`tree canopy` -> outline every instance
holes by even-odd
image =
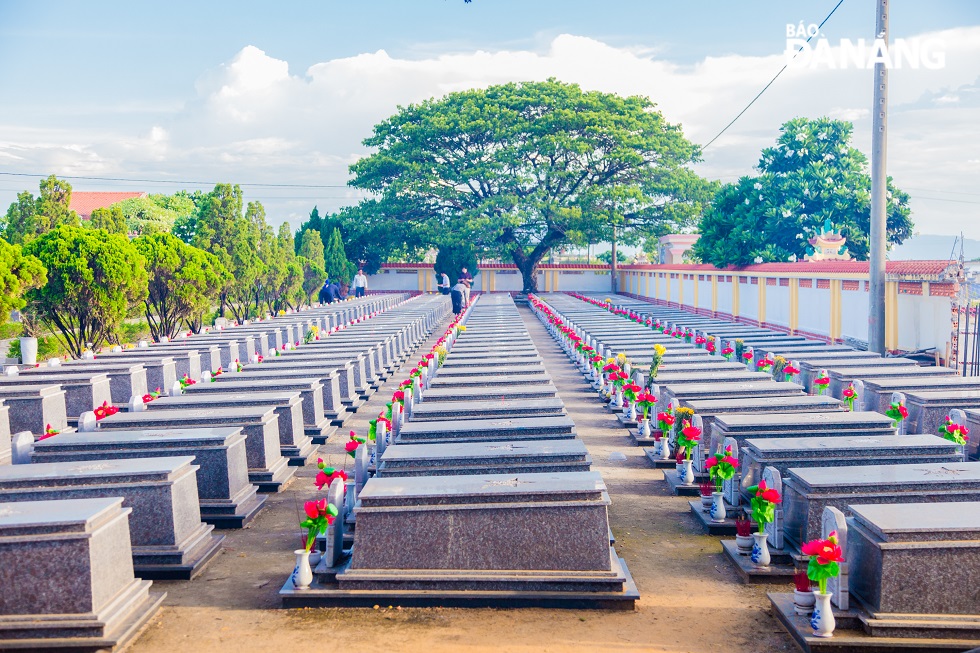
[[[128,233],[126,216],[118,203],[107,207],[94,209],[91,214],[88,226],[94,229],[102,229],[108,232],[125,235]]]
[[[39,195],[36,199],[29,191],[19,193],[16,201],[11,204],[2,222],[3,234],[4,239],[13,244],[24,244],[60,225],[78,226],[79,216],[69,208],[72,194],[72,187],[67,181],[58,179],[54,174],[39,182]]]
[[[794,256],[801,259],[807,254],[808,240],[829,221],[847,240],[846,247],[857,260],[867,259],[870,218],[870,181],[866,157],[850,144],[853,127],[851,123],[827,118],[814,119],[798,118],[785,123],[775,145],[762,151],[758,167],[760,175],[744,177],[721,188],[700,224],[701,237],[692,251],[700,260],[720,267],[749,265],[760,257],[764,262],[785,261]],[[910,218],[909,196],[894,186],[888,178],[887,239],[889,244],[899,244],[912,235],[913,224]]]
[[[535,267],[551,248],[568,243],[581,245],[606,239],[614,224],[639,234],[657,230],[658,226],[692,223],[705,184],[685,166],[697,160],[698,149],[684,138],[680,127],[667,122],[649,99],[588,91],[552,79],[545,82],[514,83],[455,93],[406,107],[378,125],[364,144],[377,150],[351,166],[352,184],[378,195],[357,209],[362,225],[411,226],[435,244],[470,243],[481,253],[511,258],[523,273],[525,290],[535,290]]]
[[[173,338],[181,329],[185,321],[192,326],[199,324],[201,314],[211,309],[221,292],[231,282],[231,276],[214,255],[184,243],[170,233],[155,233],[142,236],[132,241],[146,262],[146,267],[149,277],[148,294],[144,301],[144,312],[153,338],[159,341],[163,337]]]
[[[126,237],[104,231],[65,225],[61,225],[41,235],[24,247],[24,254],[36,256],[47,270],[46,284],[28,291],[27,299],[40,322],[60,336],[68,351],[78,358],[91,342],[95,348],[114,337],[127,312],[146,298],[148,278],[143,257]]]
[[[5,324],[12,310],[19,310],[24,308],[26,304],[24,295],[27,291],[44,285],[47,280],[46,271],[40,260],[33,256],[23,254],[21,246],[8,243],[0,238],[0,325]]]
[[[356,272],[355,265],[348,260],[345,251],[339,228],[334,228],[326,247],[325,256],[325,270],[332,282],[336,281],[341,284],[349,284]]]

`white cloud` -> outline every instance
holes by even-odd
[[[0,161],[16,161],[19,169],[110,176],[341,185],[347,181],[346,167],[367,151],[361,144],[373,125],[403,105],[462,89],[552,77],[601,91],[651,96],[669,121],[681,123],[688,138],[703,144],[713,137],[750,101],[784,63],[783,52],[754,57],[735,55],[707,58],[689,67],[662,58],[662,43],[622,49],[585,36],[561,34],[539,51],[517,49],[445,53],[410,59],[393,57],[383,50],[316,63],[302,73],[290,72],[289,63],[248,45],[222,66],[202,74],[196,83],[197,97],[173,99],[169,119],[134,112],[124,118],[108,114],[97,130],[33,129],[0,124]],[[891,71],[889,172],[901,187],[928,189],[930,197],[972,186],[976,167],[967,165],[980,147],[980,127],[975,121],[980,60],[980,26],[921,35],[920,39],[941,39],[946,45],[946,67],[940,70],[906,69]],[[871,71],[791,67],[706,153],[698,169],[705,176],[727,180],[751,172],[761,149],[775,140],[779,125],[792,117],[826,115],[855,121],[855,145],[867,153],[870,148]],[[273,217],[298,224],[315,202],[328,211],[358,198],[357,190],[340,188],[324,190],[256,191]],[[917,229],[924,233],[980,232],[972,205],[925,200],[915,202]],[[3,190],[0,200],[11,201],[13,193]]]

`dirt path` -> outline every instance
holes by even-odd
[[[581,437],[593,457],[593,469],[601,472],[611,495],[610,519],[619,555],[625,559],[642,595],[634,612],[557,610],[427,609],[280,609],[277,593],[293,566],[291,552],[299,544],[297,525],[302,501],[313,496],[313,468],[302,468],[287,491],[271,496],[263,513],[244,531],[228,531],[223,554],[196,581],[155,583],[170,593],[164,609],[131,650],[135,653],[197,651],[246,653],[283,650],[422,651],[589,651],[752,652],[796,650],[770,614],[765,586],[743,586],[721,555],[717,538],[702,535],[689,513],[687,499],[667,495],[660,471],[652,469],[615,419],[605,411],[539,322],[524,308],[522,315]],[[361,409],[349,426],[363,433],[368,419],[378,412],[404,374],[397,374]],[[321,448],[326,459],[339,466],[346,429]],[[627,462],[609,462],[612,452],[624,452]]]

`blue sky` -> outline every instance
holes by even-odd
[[[309,2],[17,2],[0,0],[0,87],[6,90],[0,109],[0,171],[152,179],[344,185],[347,165],[365,152],[358,141],[398,105],[461,88],[553,75],[599,90],[650,95],[671,121],[682,123],[688,136],[703,144],[729,121],[781,66],[786,23],[820,22],[837,1],[662,1],[448,0]],[[980,92],[980,2],[892,0],[892,39],[940,32],[948,50],[944,71],[894,71],[889,170],[904,189],[923,189],[914,206],[919,232],[980,234],[980,191],[971,182],[980,174]],[[855,145],[868,152],[869,71],[794,71],[788,73],[707,153],[700,172],[725,181],[750,172],[760,149],[773,141],[780,123],[796,115],[837,115],[855,120]],[[358,194],[346,189],[275,190],[255,187],[246,193],[265,202],[272,220],[298,224],[314,202],[327,210],[356,200]],[[873,0],[846,0],[822,31],[830,41],[873,35]],[[79,190],[136,188],[155,192],[175,190],[178,184],[73,181]],[[6,206],[19,188],[36,188],[36,179],[0,177],[0,203]]]

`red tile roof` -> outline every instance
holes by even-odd
[[[147,193],[140,191],[114,192],[94,191],[96,192],[73,191],[69,208],[77,213],[83,219],[89,219],[93,210],[99,208],[104,208],[116,203],[132,198],[145,197]]]

